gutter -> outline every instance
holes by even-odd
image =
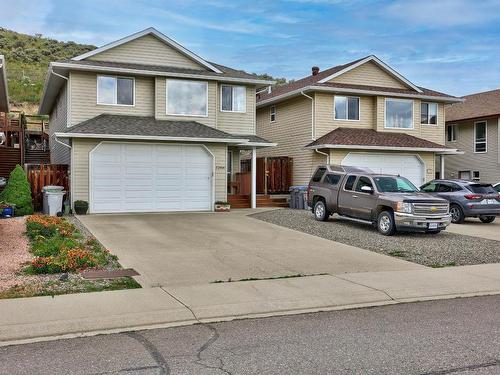
[[[352,149],[367,150],[390,151],[407,151],[430,152],[448,154],[463,154],[463,152],[457,149],[441,148],[410,147],[384,146],[374,146],[352,145],[343,145],[323,144],[304,147],[307,149]]]
[[[240,78],[221,75],[217,76],[197,74],[173,72],[158,71],[154,70],[138,69],[103,66],[88,65],[67,63],[61,63],[55,62],[50,64],[53,67],[74,70],[109,72],[127,73],[135,75],[171,77],[192,78],[228,82],[235,82],[255,84],[272,85],[276,83],[275,81],[246,78]]]
[[[247,145],[249,144],[249,139],[238,139],[216,138],[205,138],[183,137],[159,136],[124,135],[105,134],[69,133],[58,132],[54,133],[56,137],[65,138],[81,138],[104,139],[142,140],[170,141],[189,142],[194,142],[217,143],[224,143],[240,145],[240,144]]]
[[[436,96],[415,94],[415,95],[383,91],[364,90],[360,89],[330,87],[309,85],[305,87],[282,94],[272,98],[262,100],[256,104],[257,108],[287,99],[288,98],[299,95],[303,92],[310,91],[331,92],[361,94],[368,96],[379,96],[408,98],[430,100],[437,102],[452,103],[460,103],[465,101],[465,99],[453,97],[440,97]]]
[[[326,156],[327,161],[326,164],[330,164],[330,155],[324,152],[317,150],[319,149],[315,149],[313,150],[319,154]]]

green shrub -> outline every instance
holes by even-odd
[[[82,245],[77,241],[73,239],[59,236],[59,235],[49,237],[37,239],[32,245],[32,252],[34,256],[41,257],[56,256],[60,254],[63,250],[68,249],[73,249],[82,248]]]
[[[60,264],[58,258],[50,257],[36,257],[31,263],[24,271],[28,274],[48,274],[59,273],[64,271],[62,264]]]
[[[0,194],[0,200],[8,202],[11,204],[15,205],[14,212],[16,216],[21,216],[28,215],[33,213],[33,206],[30,186],[25,173],[21,166],[17,165],[11,173],[7,184],[3,191]]]

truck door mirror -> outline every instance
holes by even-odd
[[[372,194],[373,192],[373,188],[369,186],[362,186],[361,189],[362,192]]]

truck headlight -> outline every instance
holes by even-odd
[[[397,211],[399,212],[411,214],[413,210],[413,206],[412,203],[404,202],[398,202],[397,205]]]

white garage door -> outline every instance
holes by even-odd
[[[203,211],[212,209],[212,164],[213,158],[203,146],[118,143],[102,143],[93,150],[90,155],[90,199],[91,213],[125,212]]]
[[[367,167],[377,173],[400,175],[405,177],[418,187],[422,185],[425,181],[424,177],[425,169],[423,162],[416,156],[408,155],[360,153],[349,153],[342,162],[342,165],[356,166],[361,167]]]

